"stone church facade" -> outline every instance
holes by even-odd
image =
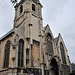
[[[59,33],[58,37],[54,38],[54,37],[49,26],[50,25],[43,27],[42,18],[42,11],[41,13],[42,6],[39,0],[21,0],[20,2],[15,5],[15,13],[14,26],[12,30],[11,30],[6,34],[2,37],[0,39],[0,75],[70,75],[71,71],[71,67],[69,58],[67,49],[60,33]]]

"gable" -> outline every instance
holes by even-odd
[[[66,47],[66,46],[60,33],[58,35],[58,39],[57,43],[59,47],[59,45],[61,41],[63,45],[66,50],[67,50]]]
[[[47,26],[43,27],[44,36],[45,36],[49,33],[51,36],[53,40],[54,38],[54,37],[50,28],[48,24]]]

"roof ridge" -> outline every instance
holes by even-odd
[[[0,38],[0,42],[2,40],[9,35],[14,32],[14,29],[12,29],[9,31],[4,35]]]

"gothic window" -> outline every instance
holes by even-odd
[[[24,46],[24,42],[21,38],[19,41],[18,54],[18,67],[23,67],[23,58],[24,54],[23,56]]]
[[[32,10],[35,11],[35,6],[36,5],[32,4]]]
[[[21,5],[20,8],[20,13],[24,12],[23,11],[23,5]]]
[[[48,32],[46,39],[47,37],[47,49],[49,53],[53,54],[53,48],[52,41],[52,37]]]
[[[4,60],[4,64],[3,68],[8,68],[9,66],[9,62],[10,50],[10,41],[7,41],[5,47]]]
[[[63,64],[66,64],[66,59],[65,54],[64,47],[61,41],[60,43],[60,48],[62,60]]]

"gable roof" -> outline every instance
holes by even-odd
[[[14,29],[11,30],[3,36],[0,38],[0,42],[2,40],[11,34],[14,33]]]
[[[43,26],[43,31],[45,31],[48,26],[49,30],[50,28],[48,24],[44,27]]]

